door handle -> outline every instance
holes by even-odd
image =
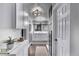
[[[57,42],[57,39],[54,40]]]

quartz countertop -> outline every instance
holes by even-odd
[[[28,48],[30,45],[29,41],[27,40],[25,40],[21,42],[14,42],[14,45],[12,49],[7,51],[8,52],[4,52],[7,54],[7,53],[11,54],[15,54],[17,56],[22,56],[26,55],[24,56],[28,55]],[[6,49],[7,46],[6,43],[1,42],[0,44],[4,45],[3,49],[4,47]],[[1,47],[2,47],[2,46],[1,45]]]
[[[15,42],[13,48],[7,52],[10,54],[16,54],[16,56],[22,56],[26,55],[24,56],[28,55],[28,48],[30,45],[28,41],[29,40],[25,40],[22,42]]]
[[[17,48],[22,45],[25,45],[25,43],[27,47],[29,44],[28,40],[24,40],[23,42],[15,42],[13,48],[7,52],[9,52],[9,53],[16,49]]]

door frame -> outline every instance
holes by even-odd
[[[56,21],[57,21],[56,18],[56,13],[55,13],[60,4],[58,3],[53,6],[52,7],[52,56],[56,56],[57,51],[56,53],[57,48],[56,50],[56,44],[55,39],[57,38],[56,35],[56,26],[57,28]],[[52,5],[53,5],[53,4],[52,3]]]

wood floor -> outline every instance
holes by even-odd
[[[33,44],[29,47],[28,52],[29,52],[28,55],[31,56],[48,56],[48,52],[45,44],[40,44],[42,45],[38,44]]]

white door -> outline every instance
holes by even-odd
[[[70,51],[70,8],[69,10],[70,5],[68,4],[61,4],[57,10],[57,14],[56,12],[57,16],[57,55],[60,56],[68,56]]]

